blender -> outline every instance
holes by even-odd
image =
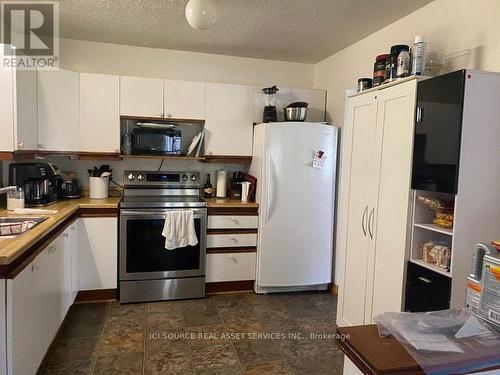
[[[267,105],[264,107],[263,114],[263,123],[276,122],[278,121],[277,111],[275,106],[276,102],[276,94],[278,89],[275,85],[271,87],[263,88],[262,90],[266,96]]]

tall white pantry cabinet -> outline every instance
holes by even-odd
[[[337,319],[339,326],[370,324],[377,314],[388,311],[402,311],[404,288],[404,273],[407,248],[407,238],[410,209],[411,173],[417,79],[411,78],[349,97],[342,149],[342,164],[340,180],[339,222],[337,242],[341,270]]]

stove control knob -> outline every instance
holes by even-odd
[[[187,174],[183,174],[181,177],[181,179],[183,182],[187,182],[188,180],[188,176]]]
[[[129,181],[133,181],[135,178],[135,176],[131,173],[130,172],[127,176],[127,177]]]
[[[138,181],[143,181],[145,178],[146,177],[142,174],[139,174],[137,177]]]
[[[191,175],[190,179],[192,182],[196,182],[197,180],[197,175],[193,174],[194,175]]]

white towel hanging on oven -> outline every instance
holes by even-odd
[[[165,238],[165,248],[169,250],[189,246],[193,246],[197,244],[198,240],[195,229],[193,211],[189,210],[167,210],[166,213],[164,226],[162,234]]]

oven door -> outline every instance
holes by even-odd
[[[206,232],[207,210],[203,209],[193,209],[196,233],[198,238],[198,244],[194,246],[189,246],[172,250],[165,249],[165,239],[162,235],[166,209],[122,209],[120,213],[120,245],[119,260],[120,280],[145,280],[201,276],[205,276],[206,240]]]

